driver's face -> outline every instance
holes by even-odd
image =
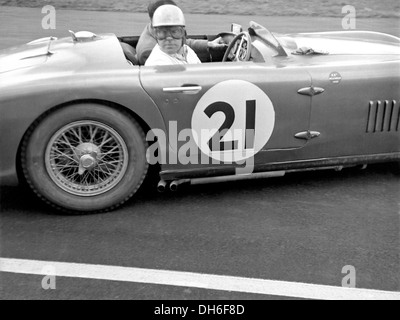
[[[182,27],[164,27],[160,28],[156,28],[156,35],[157,39],[162,51],[170,55],[178,53],[183,46],[184,30]]]
[[[164,40],[158,40],[158,44],[160,45],[162,51],[170,55],[175,54],[179,52],[182,46],[182,39],[174,39],[171,37],[169,37]]]

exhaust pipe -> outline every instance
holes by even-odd
[[[183,179],[181,180],[176,180],[172,182],[171,183],[169,187],[172,192],[176,192],[178,189],[180,185],[186,184],[190,184],[191,180],[189,179]]]
[[[247,175],[242,175],[222,176],[218,177],[202,178],[198,178],[191,180],[191,185],[213,184],[222,182],[239,181],[249,180],[264,179],[270,178],[281,177],[285,176],[286,172],[284,171],[275,171],[273,172],[269,172],[255,173]]]
[[[224,182],[250,180],[272,178],[285,176],[287,172],[288,173],[323,170],[332,169],[339,171],[344,170],[345,166],[331,166],[327,167],[321,167],[302,169],[298,169],[283,171],[275,171],[255,173],[246,175],[235,175],[221,176],[200,178],[175,180],[170,183],[169,187],[172,192],[176,192],[181,185],[195,185],[212,184]],[[162,180],[161,180],[158,188],[159,192],[164,192],[168,183]],[[361,169],[366,169],[367,165],[363,165]]]
[[[187,184],[190,185],[194,185],[211,184],[224,182],[235,181],[251,180],[258,179],[264,179],[268,178],[281,177],[285,175],[286,171],[278,171],[274,172],[256,173],[248,175],[239,175],[223,176],[204,178],[186,179],[176,180],[170,183],[170,190],[174,192],[178,190],[179,186]]]
[[[157,186],[157,191],[160,193],[164,193],[166,191],[167,187],[167,182],[163,180],[160,180]]]

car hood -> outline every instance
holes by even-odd
[[[3,50],[0,51],[0,73],[3,73],[14,70],[30,67],[44,63],[48,59],[48,54],[49,46],[53,38],[43,38],[24,45]]]
[[[89,69],[94,70],[98,70],[101,65],[102,70],[114,67],[126,62],[124,58],[122,49],[117,38],[114,34],[104,34],[92,39],[79,40],[75,40],[71,37],[59,39],[52,37],[39,39],[23,45],[3,50],[0,51],[0,74],[16,70],[37,68],[41,66],[46,66],[58,71],[68,70],[72,72],[81,70],[86,71]]]
[[[345,31],[341,32],[306,33],[296,34],[290,34],[276,37],[290,53],[299,48],[310,48],[316,51],[328,53],[331,55],[400,55],[400,38],[382,33],[357,31]]]

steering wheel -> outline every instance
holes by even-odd
[[[247,32],[242,32],[236,36],[231,42],[228,47],[223,58],[222,62],[233,61],[249,61],[251,56],[252,43],[250,34]]]

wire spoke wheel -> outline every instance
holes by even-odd
[[[143,129],[129,113],[120,109],[93,103],[81,103],[54,110],[45,115],[31,126],[24,138],[21,150],[21,165],[26,181],[31,188],[42,200],[56,208],[68,213],[74,214],[97,213],[113,210],[129,200],[139,189],[147,175],[148,165],[146,158],[146,151],[148,146]]]
[[[45,156],[45,162],[47,171],[53,181],[62,189],[72,194],[82,196],[95,196],[106,192],[117,185],[126,172],[128,161],[129,161],[127,147],[124,141],[116,131],[102,123],[93,121],[79,121],[66,125],[53,135],[47,148]]]

